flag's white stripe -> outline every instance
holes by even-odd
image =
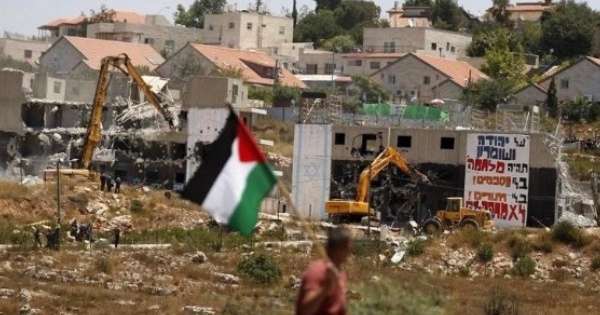
[[[228,223],[230,218],[237,206],[240,202],[244,191],[246,187],[246,180],[250,173],[257,163],[255,162],[248,162],[242,163],[240,160],[238,146],[239,141],[237,137],[233,143],[232,154],[214,183],[202,205],[204,209],[212,214],[217,222],[222,223]]]

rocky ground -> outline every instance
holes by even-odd
[[[56,189],[54,185],[27,187],[0,182],[0,243],[12,246],[0,246],[0,313],[5,314],[167,314],[292,314],[301,272],[317,253],[296,221],[283,213],[278,221],[275,216],[263,215],[258,231],[249,239],[213,226],[208,215],[196,206],[174,196],[169,200],[163,191],[126,187],[122,194],[101,193],[96,186],[85,182],[64,181],[61,192],[61,214],[65,225],[71,219],[94,225],[95,234],[100,240],[92,245],[72,243],[64,234],[61,250],[34,249],[30,225],[56,224]],[[369,236],[364,228],[351,227],[356,241],[347,269],[350,282],[350,314],[509,314],[487,312],[485,306],[499,302],[519,306],[519,311],[510,314],[600,314],[600,229],[570,229],[565,233],[556,230],[454,231],[431,237],[414,237],[397,230],[379,234],[377,229]],[[116,225],[130,227],[122,237],[122,244],[117,250],[111,246],[112,234],[102,231]],[[248,258],[264,255],[274,263],[258,262],[250,268],[261,272],[250,276],[240,265]],[[319,223],[312,226],[320,238],[324,237],[324,227]],[[284,168],[290,161],[273,155]]]

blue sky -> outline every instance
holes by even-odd
[[[55,19],[63,17],[67,18],[77,16],[82,12],[89,13],[90,9],[98,10],[102,4],[117,10],[135,11],[146,14],[155,14],[159,12],[171,18],[178,3],[189,5],[194,0],[83,0],[0,0],[0,36],[6,31],[21,33],[27,35],[36,35],[38,26]],[[491,3],[491,0],[458,0],[458,3],[474,14],[482,14]],[[279,14],[284,6],[290,8],[293,0],[263,0],[268,6],[271,12]],[[228,4],[237,4],[237,9],[246,9],[250,2],[255,3],[255,0],[228,0]],[[375,0],[374,2],[381,7],[384,12],[393,6],[394,0]],[[312,9],[314,5],[314,0],[297,0],[298,6],[307,5]],[[588,4],[596,10],[600,10],[600,0],[588,0]],[[586,2],[581,0],[577,2]]]

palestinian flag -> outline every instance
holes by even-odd
[[[230,112],[223,130],[216,140],[210,146],[199,168],[183,189],[182,197],[198,204],[205,210],[211,213],[219,223],[225,223],[231,228],[238,231],[247,236],[251,234],[258,220],[258,213],[261,202],[272,189],[277,180],[269,165],[265,156],[244,124],[230,107]]]

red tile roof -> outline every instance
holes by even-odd
[[[485,74],[478,69],[465,62],[435,57],[423,54],[410,53],[381,69],[372,75],[373,78],[382,71],[393,66],[400,61],[411,56],[416,58],[421,61],[440,72],[458,85],[464,88],[468,87],[469,77],[472,82],[477,82],[479,79],[488,78]]]
[[[189,44],[196,50],[206,58],[210,60],[214,65],[220,68],[232,67],[237,68],[242,70],[246,82],[263,85],[274,85],[274,80],[262,76],[250,67],[252,64],[267,67],[276,67],[276,60],[265,53],[261,52],[248,51],[228,48],[219,46],[196,44]],[[281,84],[289,86],[295,86],[303,89],[307,87],[304,83],[295,77],[291,72],[286,69],[281,70],[282,75]]]
[[[114,13],[112,16],[112,20],[115,22],[125,22],[133,24],[145,24],[145,15],[140,14],[136,12],[124,11],[114,11]],[[59,27],[61,25],[77,25],[83,23],[88,16],[83,15],[78,16],[70,19],[66,19],[60,18],[47,23],[37,28],[39,29],[50,29]]]
[[[360,59],[379,58],[400,58],[406,55],[406,53],[346,53],[341,55],[342,58],[355,58]]]
[[[478,69],[465,62],[441,58],[420,54],[410,53],[413,55],[450,78],[462,87],[468,87],[469,75],[472,82],[476,82],[480,79],[488,77]]]
[[[130,58],[132,62],[135,66],[146,66],[153,70],[158,66],[164,62],[163,57],[150,46],[146,44],[131,43],[78,37],[70,37],[66,36],[62,39],[67,41],[77,49],[85,58],[85,63],[91,68],[99,71],[101,59],[107,56],[117,55],[125,52]]]

